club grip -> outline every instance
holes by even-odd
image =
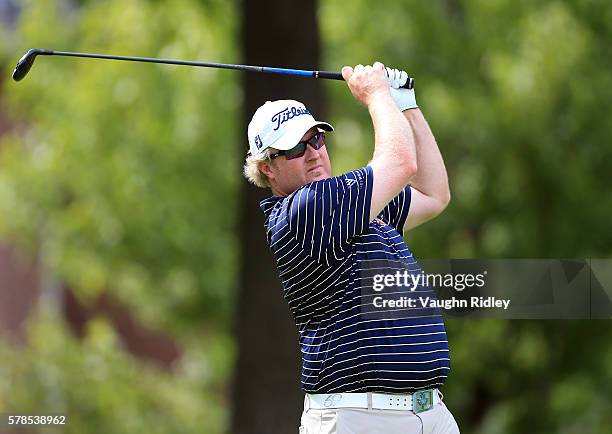
[[[316,77],[318,78],[322,78],[338,80],[344,80],[341,73],[328,71],[317,71],[316,73]]]
[[[340,80],[344,80],[341,73],[328,71],[316,71],[315,77],[322,78]],[[408,77],[405,84],[400,88],[411,89],[414,87],[414,78],[409,76]]]

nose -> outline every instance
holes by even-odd
[[[306,148],[305,155],[305,159],[308,161],[316,160],[320,157],[319,152],[320,151],[315,149],[311,146],[309,144]]]

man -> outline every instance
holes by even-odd
[[[450,199],[446,170],[435,140],[416,103],[413,90],[398,89],[406,81],[407,73],[387,68],[377,61],[373,66],[344,67],[342,73],[355,99],[368,109],[374,126],[375,140],[373,158],[366,167],[335,177],[331,177],[331,166],[325,143],[325,132],[333,131],[332,125],[317,121],[300,102],[289,100],[267,102],[256,111],[248,129],[250,151],[244,169],[246,177],[258,186],[270,188],[274,195],[260,203],[266,217],[267,239],[275,256],[286,299],[298,329],[303,362],[301,385],[306,395],[300,433],[398,433],[459,433],[458,428],[437,387],[443,384],[451,366],[444,324],[438,310],[401,307],[393,304],[381,305],[382,296],[412,295],[428,290],[422,286],[410,289],[392,285],[384,293],[372,283],[404,270],[416,273],[421,271],[402,237],[403,231],[413,228],[438,215],[447,205]]]

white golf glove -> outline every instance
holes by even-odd
[[[406,83],[408,76],[406,72],[391,68],[385,66],[385,75],[389,84],[391,95],[399,109],[402,111],[418,107],[416,100],[414,89],[399,88]]]

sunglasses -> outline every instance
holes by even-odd
[[[284,154],[286,158],[288,160],[301,157],[305,154],[307,146],[310,145],[313,149],[317,150],[325,145],[325,133],[319,132],[306,141],[300,141],[297,145],[292,148],[288,150],[282,150],[275,153],[269,155],[269,159],[272,160]]]

